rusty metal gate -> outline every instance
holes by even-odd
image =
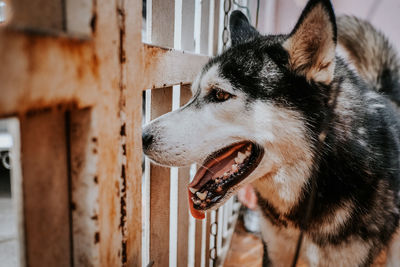
[[[20,225],[21,265],[36,266],[166,266],[198,266],[221,265],[229,244],[237,215],[238,204],[232,200],[217,211],[210,213],[205,221],[195,221],[189,217],[185,189],[190,177],[190,168],[170,169],[153,165],[146,161],[143,176],[141,141],[142,109],[147,121],[182,105],[190,98],[190,83],[209,57],[221,51],[224,20],[224,3],[219,0],[200,1],[172,0],[146,0],[146,9],[142,9],[142,0],[36,0],[16,0],[6,2],[11,13],[2,8],[0,23],[0,118],[18,118],[11,122],[15,139],[12,175],[15,187]],[[142,107],[142,98],[146,105]]]

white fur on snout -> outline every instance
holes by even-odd
[[[231,99],[229,104],[219,103],[204,103],[202,107],[198,107],[191,105],[164,115],[151,123],[146,127],[146,131],[150,131],[154,137],[154,142],[147,154],[150,158],[159,163],[164,165],[175,166],[181,166],[190,164],[194,162],[201,164],[213,152],[239,141],[246,140],[253,140],[254,138],[248,134],[248,129],[244,107],[244,104],[236,99]]]

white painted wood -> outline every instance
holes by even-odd
[[[181,49],[185,51],[189,51],[194,52],[195,50],[195,41],[194,37],[195,27],[195,0],[183,0],[182,3],[182,23],[181,34],[182,38]]]
[[[195,49],[195,53],[199,54],[201,50],[201,18],[202,14],[201,9],[202,5],[201,4],[201,0],[195,0],[195,7],[194,26],[194,31]]]
[[[178,168],[174,167],[170,171],[170,180],[171,178],[170,187],[170,224],[169,233],[170,233],[169,237],[170,241],[169,246],[169,267],[173,267],[177,266],[177,254],[178,220],[178,182]]]
[[[149,253],[150,245],[150,185],[150,161],[146,156],[145,161],[145,168],[142,181],[143,184],[142,189],[142,212],[143,210],[142,217],[142,267],[146,267],[150,259]],[[151,121],[151,90],[149,89],[145,91],[145,125]]]
[[[218,52],[219,35],[220,25],[220,6],[221,0],[210,0],[210,12],[209,33],[209,55],[213,56],[217,54]]]
[[[200,53],[205,55],[209,55],[208,50],[209,52],[209,26],[210,18],[209,20],[210,12],[210,7],[211,5],[210,0],[201,0],[201,14],[200,43]]]
[[[222,37],[224,26],[224,0],[220,0],[219,11],[218,10],[219,14],[218,25],[219,25],[218,30],[218,54],[220,54],[223,50],[223,44]]]
[[[98,156],[97,152],[98,146],[97,134],[93,132],[95,121],[89,109],[71,111],[69,117],[69,126],[70,164],[71,172],[70,174],[71,200],[75,208],[71,211],[72,221],[73,250],[74,266],[84,266],[89,262],[95,265],[99,265],[99,244],[101,236],[99,230],[99,207],[97,201],[99,197],[98,179],[97,168]]]
[[[218,221],[217,238],[216,245],[217,243],[217,255],[220,256],[220,252],[222,248],[223,230],[224,212],[224,208],[223,206],[218,209],[218,215],[217,219]]]
[[[196,235],[197,237],[196,230],[196,219],[192,216],[190,214],[189,220],[188,245],[188,267],[195,267],[196,249]],[[193,164],[190,167],[190,181],[192,181],[196,172],[196,166],[197,165]]]
[[[150,0],[146,0],[146,35],[145,42],[150,44],[151,42],[152,44],[152,15],[153,13],[152,8],[153,4],[151,3],[154,1]]]
[[[174,47],[174,39],[175,5],[175,0],[152,0],[151,31],[151,40],[152,44],[165,47]]]
[[[174,28],[174,49],[181,50],[182,44],[182,15],[183,17],[182,8],[182,4],[183,6],[182,0],[175,0],[175,5]]]

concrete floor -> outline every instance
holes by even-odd
[[[232,238],[231,246],[224,264],[224,267],[261,267],[262,265],[263,247],[260,238],[246,231],[243,226],[243,223],[239,220],[236,226],[234,234]],[[386,260],[386,255],[384,250],[371,267],[384,267]],[[301,261],[296,265],[299,267],[309,267],[306,263]]]

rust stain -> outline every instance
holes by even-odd
[[[119,226],[121,229],[121,231],[124,231],[122,230],[123,228],[124,229],[126,221],[126,202],[125,197],[121,197],[120,200],[120,210],[121,214],[120,219],[120,224]]]
[[[50,107],[39,107],[41,108],[31,109],[27,111],[26,112],[26,117],[30,117],[38,115],[43,113],[47,113],[52,111],[52,108]]]
[[[122,260],[121,258],[123,266],[125,266],[127,262],[127,243],[126,241],[122,241]]]
[[[123,28],[120,29],[120,35],[119,33],[120,39],[120,44],[119,55],[120,63],[123,64],[126,62],[126,53],[124,47],[123,42],[125,38],[125,29]]]
[[[19,102],[19,106],[21,107],[19,111],[20,116],[28,116],[26,117],[34,116],[38,114],[49,112],[56,110],[66,112],[64,111],[75,109],[80,109],[82,108],[78,101],[77,100],[67,101],[46,101],[42,99],[37,100],[29,103],[29,106],[26,105],[25,99],[20,98],[18,102]]]
[[[152,65],[157,64],[160,58],[160,56],[166,54],[166,53],[171,51],[172,49],[165,48],[161,47],[146,45],[144,45],[144,70],[145,70],[149,69]]]
[[[92,17],[90,21],[90,25],[92,32],[93,35],[95,35],[97,26],[97,0],[92,0]]]
[[[99,64],[100,66],[99,60],[96,54],[96,53],[93,52],[92,57],[91,64],[90,64],[93,75],[97,78],[99,77]]]
[[[126,168],[124,164],[122,164],[121,169],[121,173],[122,185],[121,192],[124,193],[126,192]]]
[[[127,215],[126,208],[126,169],[125,164],[122,164],[121,169],[121,186],[120,193],[121,191],[120,204],[120,223],[119,228],[120,226],[123,235],[124,237],[125,231],[125,227]]]
[[[125,157],[126,155],[126,144],[123,144],[122,147],[123,152],[122,152]]]
[[[117,7],[117,13],[119,21],[119,58],[120,64],[124,64],[126,61],[125,42],[125,12],[121,7]]]
[[[94,243],[96,244],[100,242],[100,233],[98,232],[96,232],[94,238]]]
[[[116,11],[117,13],[119,32],[119,55],[120,71],[120,75],[118,83],[120,93],[119,100],[119,113],[121,114],[125,113],[126,101],[126,95],[125,74],[126,52],[125,50],[126,34],[125,30],[126,24],[124,4],[125,3],[117,1]],[[127,241],[126,230],[127,212],[127,208],[126,197],[127,199],[126,189],[127,185],[126,180],[126,167],[123,163],[121,166],[120,188],[119,192],[120,200],[120,223],[119,227],[121,232],[122,239],[121,244],[121,260],[122,266],[127,266]],[[126,158],[126,125],[125,118],[120,115],[120,119],[121,123],[120,132],[121,148],[122,152],[121,158],[124,163]]]
[[[82,80],[82,79],[84,75],[84,68],[81,64],[77,66],[76,71],[77,78],[80,80]]]
[[[95,34],[96,30],[97,22],[97,15],[95,12],[92,16],[91,20],[90,21],[90,25],[92,32],[92,34]]]
[[[92,74],[96,79],[99,75],[99,60],[96,53],[93,40],[72,39],[65,36],[53,36],[35,35],[26,35],[24,39],[23,50],[25,52],[27,60],[27,71],[29,75],[33,77],[33,74],[39,72],[43,66],[48,66],[43,63],[43,51],[52,50],[59,52],[75,62],[75,70],[77,79],[82,80],[85,75]],[[58,64],[64,64],[61,60]],[[66,65],[65,67],[69,68],[71,67]]]
[[[120,136],[126,136],[126,124],[124,123],[125,124],[121,125],[120,134]]]
[[[119,183],[118,181],[115,181],[115,189],[118,197],[120,197],[120,189],[119,186],[120,188]],[[115,213],[114,211],[113,213]]]

